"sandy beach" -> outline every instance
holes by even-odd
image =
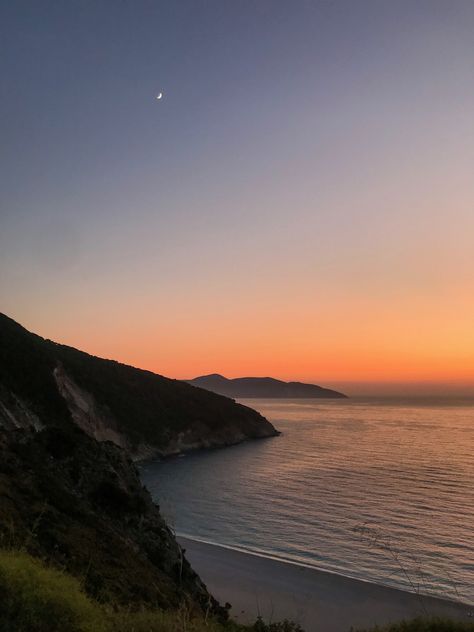
[[[380,625],[425,614],[433,616],[444,616],[472,621],[468,616],[471,607],[430,597],[426,597],[317,570],[185,538],[179,537],[179,541],[186,551],[186,556],[216,598],[223,603],[228,602],[232,604],[231,615],[240,622],[253,622],[259,614],[266,620],[292,619],[300,623],[307,632],[348,632],[352,625],[355,629]]]

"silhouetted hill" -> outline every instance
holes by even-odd
[[[235,398],[343,398],[348,397],[339,392],[311,384],[296,382],[286,382],[268,377],[249,377],[230,379],[218,374],[205,375],[187,381],[188,383],[224,396]]]
[[[267,437],[278,434],[274,427],[257,412],[223,397],[184,383],[112,361],[98,358],[72,348],[49,341],[31,333],[4,315],[0,314],[0,425],[40,428],[53,425],[63,426],[72,420],[89,435],[99,440],[109,440],[124,448],[135,458],[172,454],[199,448],[231,445],[247,439]]]

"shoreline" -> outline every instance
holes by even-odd
[[[260,551],[248,549],[239,546],[222,544],[187,534],[176,532],[175,536],[177,540],[190,541],[214,547],[221,548],[251,556],[272,560],[279,563],[286,564],[336,576],[367,584],[391,589],[417,596],[419,598],[431,598],[438,599],[444,602],[449,602],[471,608],[469,604],[458,600],[447,597],[440,597],[436,595],[431,595],[427,593],[417,593],[406,588],[401,588],[384,584],[368,579],[361,578],[345,573],[316,566],[305,562],[292,560],[281,556]]]
[[[156,448],[145,449],[143,452],[131,453],[131,458],[135,465],[141,467],[149,463],[159,462],[201,453],[212,452],[223,449],[235,447],[248,442],[257,441],[275,438],[281,436],[282,432],[274,428],[274,433],[266,435],[251,437],[245,437],[229,443],[203,444],[200,442],[184,445],[178,448],[168,449],[168,451]]]
[[[177,535],[177,540],[185,550],[185,555],[213,595],[223,604],[227,602],[232,604],[231,617],[242,623],[253,623],[260,614],[267,622],[288,618],[300,623],[306,632],[348,632],[352,626],[362,628],[383,625],[418,616],[444,616],[468,622],[472,606],[455,601],[424,595],[386,586],[287,560],[183,535]]]

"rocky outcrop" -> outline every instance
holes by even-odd
[[[0,428],[7,430],[19,429],[40,431],[44,426],[37,415],[33,413],[21,399],[6,389],[0,383]]]
[[[97,402],[93,395],[82,389],[68,374],[60,363],[53,371],[54,376],[59,392],[66,402],[73,421],[87,434],[98,441],[110,441],[128,451],[132,450],[130,444],[125,436],[119,432],[114,418],[107,410],[102,408]]]

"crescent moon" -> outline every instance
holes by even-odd
[[[163,93],[161,92],[157,95],[156,99],[159,100],[161,100],[163,96]]]

